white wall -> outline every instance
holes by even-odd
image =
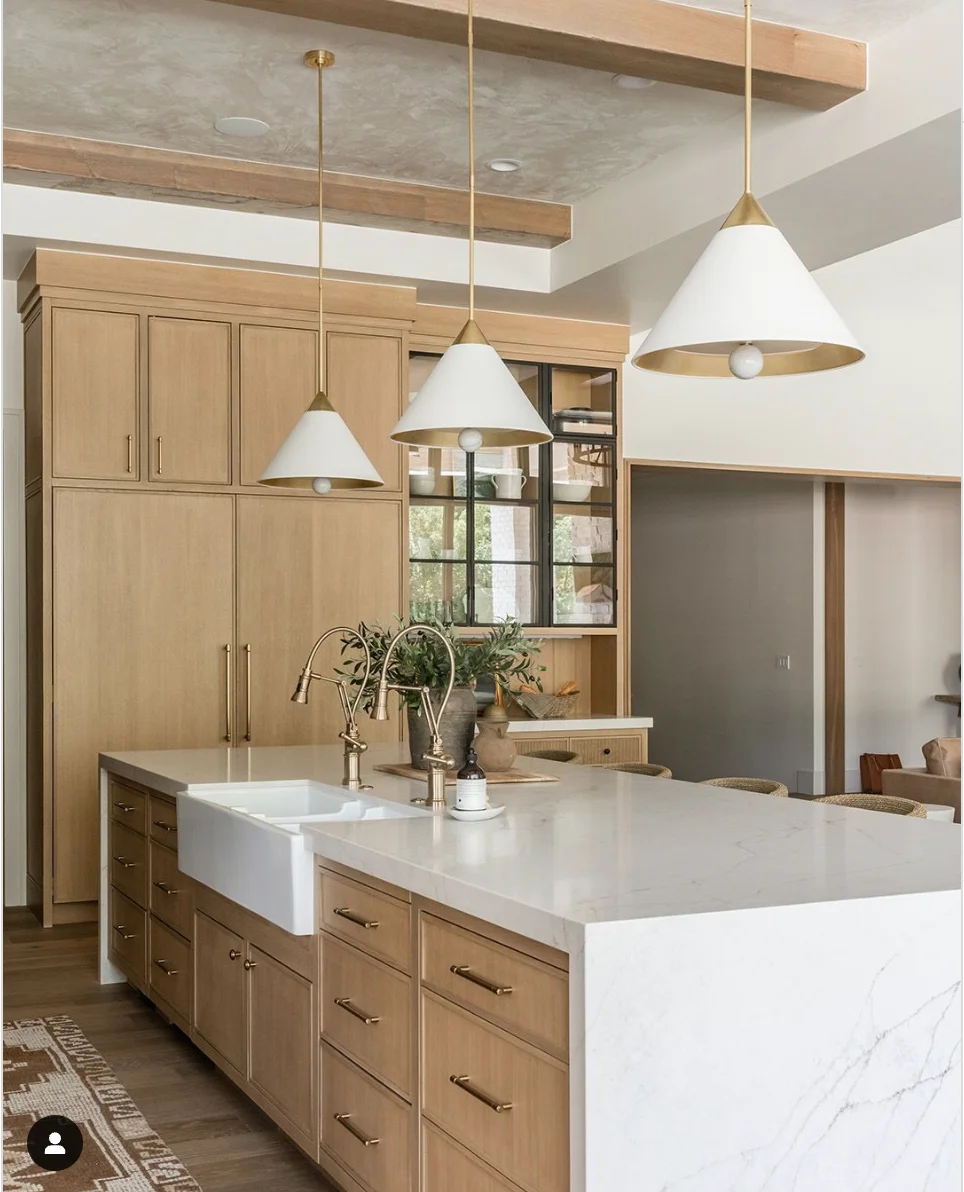
[[[848,484],[846,492],[845,548],[846,552],[846,769],[856,769],[860,752],[897,752],[906,766],[922,766],[921,745],[935,736],[959,736],[961,725],[954,708],[934,702],[933,695],[961,691],[957,670],[961,657],[961,494],[958,486]]]
[[[3,834],[4,905],[24,905],[26,898],[25,627],[23,496],[23,428],[22,335],[16,296],[16,281],[2,282],[3,482]]]
[[[751,381],[686,379],[643,372],[627,364],[624,370],[624,455],[631,459],[740,464],[762,467],[953,477],[961,476],[961,224],[958,220],[819,270],[815,275],[864,348],[868,358],[858,365],[823,374]],[[633,352],[643,339],[634,336]]]

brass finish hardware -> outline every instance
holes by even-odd
[[[249,971],[257,967],[257,962],[254,962],[249,959],[244,959],[243,966],[245,971]]]
[[[125,925],[121,924],[122,925],[114,925],[113,930],[119,934],[124,941],[135,938],[135,933],[131,933],[126,931]]]
[[[137,867],[138,863],[127,860],[127,858],[120,856],[113,856],[113,860],[119,864],[124,868],[130,868]]]
[[[334,1004],[345,1010],[361,1021],[366,1025],[378,1024],[382,1019],[378,1016],[371,1016],[366,1014],[361,1010],[354,1006],[350,998],[334,998]]]
[[[347,907],[334,908],[334,913],[365,929],[376,929],[379,925],[379,921],[367,920],[363,917],[353,912]]]
[[[176,895],[181,893],[181,890],[170,887],[168,883],[161,881],[154,881],[153,885],[167,895]]]
[[[246,666],[246,723],[245,740],[249,742],[252,740],[251,688],[251,655],[252,649],[250,643],[246,643],[244,647]]]
[[[242,954],[240,951],[234,949],[230,949],[229,953],[229,957],[232,961],[236,960],[240,958]]]
[[[350,1114],[341,1114],[335,1113],[334,1120],[348,1130],[363,1146],[368,1147],[374,1146],[380,1143],[380,1139],[367,1136],[352,1123]]]
[[[158,476],[162,475],[162,436],[157,436],[157,474]]]
[[[153,825],[167,832],[177,832],[177,826],[160,820],[154,820]]]
[[[178,974],[179,970],[170,967],[169,961],[161,959],[162,960],[154,960],[154,964],[167,976],[173,976]]]
[[[464,965],[451,965],[450,970],[453,974],[478,986],[497,996],[511,995],[514,991],[512,986],[501,986],[473,973],[469,967]]]
[[[233,731],[231,709],[231,646],[229,642],[224,646],[226,656],[225,671],[226,719],[224,740],[230,744],[233,736]]]
[[[449,1079],[452,1083],[478,1100],[497,1113],[503,1113],[511,1110],[514,1105],[510,1102],[500,1102],[473,1084],[467,1075],[451,1075]]]
[[[127,438],[128,457],[127,468],[128,475],[133,472],[133,436],[128,433]]]
[[[115,801],[114,806],[126,813],[134,812],[135,806],[121,801]]]

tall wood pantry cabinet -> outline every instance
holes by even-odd
[[[306,707],[289,702],[294,682],[314,637],[330,626],[399,615],[407,604],[403,459],[388,437],[407,393],[408,332],[415,313],[414,290],[332,282],[325,331],[330,396],[386,482],[377,492],[323,498],[259,487],[257,477],[316,392],[317,331],[311,314],[316,292],[310,280],[277,275],[39,250],[20,281],[20,307],[24,322],[27,657],[28,900],[47,925],[95,917],[99,865],[98,751],[334,742],[342,726],[336,700],[320,688]],[[399,720],[367,727],[368,740],[398,739]],[[335,664],[335,643],[321,665]]]

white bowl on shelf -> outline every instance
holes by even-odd
[[[570,481],[553,481],[553,501],[561,503],[585,503],[589,498],[592,491],[592,485],[586,482]]]
[[[409,482],[410,486],[410,492],[415,495],[424,496],[432,495],[435,489],[436,479],[434,468],[429,468],[423,472],[414,472],[410,474]]]

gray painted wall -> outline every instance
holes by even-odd
[[[738,775],[774,778],[795,789],[798,770],[812,770],[814,755],[814,493],[812,481],[722,472],[634,469],[632,489],[631,574],[632,711],[653,717],[650,759],[668,765],[679,778],[689,780]],[[790,670],[777,668],[779,655],[790,655]]]

